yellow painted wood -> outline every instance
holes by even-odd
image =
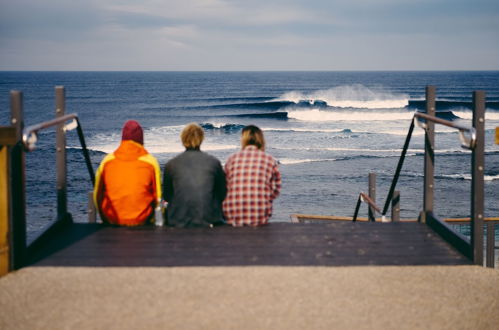
[[[17,141],[16,132],[16,128],[13,126],[0,126],[0,145],[4,146],[5,145],[14,145]]]
[[[499,146],[499,127],[496,127],[495,132],[495,144],[498,144]]]
[[[9,261],[10,260],[9,253],[9,244],[8,240],[9,226],[9,205],[8,198],[9,194],[8,187],[8,148],[4,145],[0,150],[0,276],[7,274],[10,268]]]

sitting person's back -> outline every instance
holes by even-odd
[[[214,224],[223,223],[222,203],[226,194],[225,174],[219,161],[214,157],[200,150],[204,135],[202,128],[196,124],[188,124],[181,133],[181,139],[186,150],[168,162],[164,168],[163,187],[163,195],[168,204],[166,212],[166,221],[169,226],[182,227],[188,227],[209,226]]]
[[[127,121],[123,128],[122,141],[118,149],[104,158],[97,171],[94,193],[94,202],[98,209],[103,222],[118,225],[132,226],[144,224],[153,219],[154,209],[161,197],[160,171],[158,161],[143,148],[143,130],[136,121]]]
[[[265,143],[263,132],[257,127],[253,125],[249,125],[242,129],[241,140],[242,149],[229,157],[225,165],[225,169],[228,189],[227,197],[223,203],[223,210],[227,223],[233,226],[257,226],[267,224],[269,219],[272,216],[273,200],[279,196],[281,185],[281,176],[278,167],[277,161],[271,156],[265,152]]]

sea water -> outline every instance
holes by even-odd
[[[130,118],[142,123],[145,134],[145,146],[159,161],[162,167],[171,158],[183,151],[179,135],[185,124],[196,121],[204,128],[206,135],[201,149],[217,157],[222,163],[239,148],[240,131],[246,124],[255,124],[263,129],[267,144],[266,151],[279,161],[283,180],[281,195],[274,203],[273,221],[289,221],[291,213],[352,216],[358,195],[361,191],[367,192],[368,172],[377,173],[377,202],[383,206],[414,111],[424,111],[425,85],[437,85],[437,110],[440,117],[471,126],[471,110],[472,90],[485,90],[487,96],[485,154],[485,217],[499,217],[499,146],[494,144],[494,128],[499,125],[499,72],[483,72],[0,72],[0,125],[7,125],[9,120],[9,90],[21,90],[24,94],[25,126],[54,118],[54,86],[63,85],[66,89],[66,113],[78,113],[95,170],[104,156],[117,148],[120,142],[122,124]],[[461,148],[456,130],[436,125],[435,213],[443,217],[466,217],[470,216],[471,152]],[[39,135],[38,150],[27,154],[27,195],[28,233],[30,237],[56,217],[54,130],[46,130]],[[424,131],[416,127],[397,188],[401,195],[401,218],[416,218],[422,208],[423,194],[423,175]],[[76,133],[72,131],[67,134],[68,156],[68,197],[69,209],[75,221],[86,222],[87,213],[87,194],[92,188]],[[359,216],[365,216],[368,210],[363,205]]]

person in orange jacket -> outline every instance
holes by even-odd
[[[154,219],[154,209],[161,200],[160,168],[157,160],[147,152],[143,145],[143,129],[137,121],[129,120],[123,125],[121,145],[112,153],[107,155],[102,161],[97,171],[94,190],[94,201],[103,222],[116,225],[131,226],[142,225]]]

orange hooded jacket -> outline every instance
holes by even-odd
[[[141,144],[130,140],[123,140],[117,150],[103,159],[97,171],[94,192],[94,201],[103,221],[112,224],[130,226],[141,225],[152,219],[155,206],[161,201],[161,194],[160,168],[156,159],[146,151]]]

